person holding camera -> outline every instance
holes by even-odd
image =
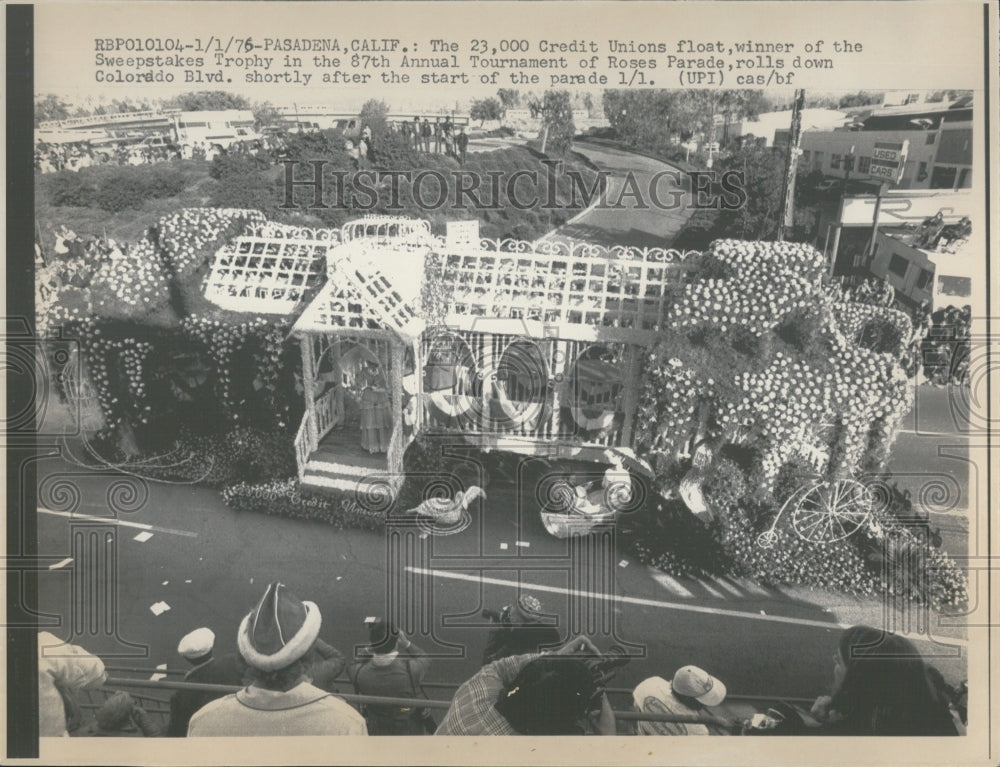
[[[430,665],[430,659],[424,651],[409,640],[404,633],[385,621],[377,620],[369,625],[369,644],[362,659],[350,665],[348,675],[357,694],[401,698],[417,698],[424,677]],[[423,708],[365,704],[363,710],[369,735],[419,735],[433,733],[436,724],[429,710]]]
[[[586,734],[613,735],[617,732],[614,715],[603,689],[606,679],[606,663],[593,643],[585,637],[576,637],[554,653],[526,654],[504,658],[488,665],[458,688],[449,709],[435,735],[575,735]]]

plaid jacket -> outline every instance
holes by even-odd
[[[540,655],[527,654],[504,658],[484,667],[474,676],[459,687],[453,698],[451,706],[434,735],[518,735],[507,721],[494,707],[501,691],[516,678],[523,666]]]

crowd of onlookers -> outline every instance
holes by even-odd
[[[260,139],[234,141],[225,148],[205,141],[197,141],[178,144],[169,141],[157,146],[126,141],[94,143],[90,141],[56,144],[40,141],[35,145],[34,158],[34,169],[40,173],[51,173],[63,170],[77,171],[83,168],[97,165],[134,166],[153,164],[178,159],[189,159],[211,161],[221,154],[241,156],[260,157],[273,161],[279,159],[286,143],[280,134]]]
[[[99,141],[84,140],[60,144],[38,141],[35,146],[34,167],[38,173],[50,173],[65,170],[73,171],[96,165],[138,166],[179,159],[212,160],[220,154],[259,157],[273,162],[281,160],[287,147],[286,133],[271,132],[261,138],[235,141],[224,147],[203,141],[176,143],[165,140],[157,145],[126,139]],[[416,117],[411,121],[389,121],[386,126],[387,133],[401,136],[407,147],[417,151],[443,153],[465,164],[469,141],[465,126],[452,124],[450,117],[436,123],[427,118]],[[365,159],[371,159],[377,138],[370,127],[364,125],[356,141],[348,141],[348,149],[356,154],[362,166]]]
[[[632,725],[617,721],[605,690],[616,669],[628,661],[612,649],[603,653],[585,636],[563,641],[555,627],[545,624],[539,600],[527,594],[497,613],[483,612],[494,621],[480,670],[458,687],[444,716],[422,704],[424,680],[433,661],[410,637],[382,619],[368,619],[365,648],[349,659],[320,637],[323,621],[317,604],[300,599],[281,583],[273,582],[236,630],[234,651],[215,655],[215,633],[203,627],[184,636],[176,649],[191,667],[182,679],[191,685],[173,693],[167,726],[158,725],[127,692],[115,692],[99,707],[93,721],[84,726],[74,711],[74,691],[99,687],[108,679],[102,660],[43,631],[39,638],[39,695],[41,736],[64,736],[76,726],[79,734],[183,737],[297,735],[612,735],[633,732],[643,735],[699,734],[948,735],[963,733],[966,713],[962,691],[950,688],[937,670],[925,663],[913,643],[901,636],[861,625],[844,630],[832,660],[833,687],[818,697],[809,711],[782,702],[746,720],[727,721],[717,708],[728,698],[724,682],[693,664],[643,681],[632,691],[633,710],[643,715]],[[379,696],[349,703],[337,693],[344,684],[357,696]],[[239,690],[232,693],[195,685],[222,685]]]
[[[433,122],[428,118],[413,117],[413,120],[389,121],[386,125],[387,134],[401,137],[405,147],[418,152],[445,154],[464,165],[467,157],[469,138],[464,125],[455,125],[449,117]],[[373,158],[373,154],[380,137],[374,134],[370,126],[362,126],[356,148],[356,155],[361,167]]]

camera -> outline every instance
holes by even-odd
[[[617,670],[627,665],[631,661],[623,647],[615,645],[599,655],[586,657],[584,661],[594,676],[599,688],[605,687],[614,676]]]

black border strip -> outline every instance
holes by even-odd
[[[990,116],[992,112],[990,84],[991,67],[993,60],[990,54],[990,18],[991,2],[983,5],[984,37],[984,96],[983,101],[984,123],[984,185],[986,200],[985,210],[986,294],[986,390],[987,460],[986,464],[987,558],[988,567],[992,567],[993,558],[992,551],[992,509],[992,444],[994,436],[991,432],[993,423],[992,416],[992,354],[991,313],[993,309],[991,289],[991,253],[992,235],[991,216],[992,184],[990,154],[991,144]],[[990,650],[987,661],[987,706],[988,758],[993,759],[992,673],[995,656]],[[987,647],[992,648],[992,628],[994,624],[992,590],[992,571],[987,570]]]
[[[37,630],[30,612],[37,604],[37,575],[27,566],[37,555],[36,500],[33,422],[22,428],[6,422],[7,512],[6,516],[7,556],[26,564],[21,569],[7,572],[7,734],[7,758],[38,758],[38,735]],[[8,5],[6,13],[6,223],[7,227],[6,250],[7,308],[5,344],[25,345],[26,355],[34,356],[34,300],[33,77],[33,5]],[[7,374],[7,413],[17,413],[36,396],[33,377],[9,364]]]

